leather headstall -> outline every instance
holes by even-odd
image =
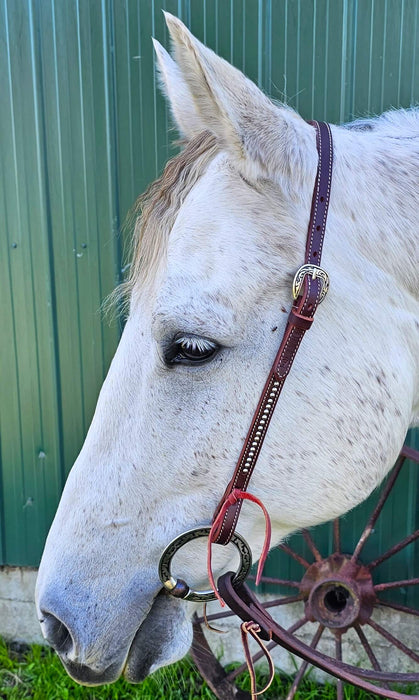
[[[268,427],[282,389],[302,340],[307,330],[311,327],[317,308],[327,292],[329,282],[327,274],[320,266],[330,195],[333,158],[333,143],[329,124],[322,122],[313,121],[309,123],[316,129],[316,141],[318,156],[318,165],[312,200],[311,212],[308,229],[304,264],[297,272],[294,279],[293,290],[294,302],[289,315],[283,338],[262,392],[232,478],[215,512],[211,537],[212,542],[225,545],[229,542],[235,530],[244,497],[232,498],[233,494],[246,491],[264,441]],[[220,517],[222,510],[224,515]]]
[[[317,309],[327,292],[329,283],[328,275],[320,266],[331,187],[333,153],[331,132],[328,124],[314,121],[310,123],[315,127],[318,164],[313,194],[304,262],[295,275],[293,285],[294,302],[289,314],[283,338],[264,387],[232,478],[215,512],[212,527],[198,527],[183,533],[170,542],[162,553],[159,564],[159,576],[165,589],[173,596],[189,600],[206,602],[216,597],[224,604],[214,580],[211,562],[211,545],[215,543],[225,545],[231,541],[239,551],[241,563],[234,579],[234,584],[240,584],[246,577],[251,566],[251,551],[244,539],[235,530],[243,500],[253,501],[262,508],[266,522],[265,542],[259,561],[256,583],[259,579],[269,549],[271,525],[268,512],[262,502],[255,496],[246,491],[262,447],[275,407],[304,335],[311,326]],[[201,537],[208,537],[207,565],[211,591],[197,591],[190,589],[186,582],[173,576],[171,572],[171,561],[176,552],[188,542]]]

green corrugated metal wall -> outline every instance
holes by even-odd
[[[123,239],[118,234],[129,207],[172,153],[166,105],[156,89],[151,34],[168,45],[161,8],[179,15],[199,38],[244,71],[275,99],[286,100],[305,116],[340,122],[395,106],[407,106],[419,100],[419,2],[415,0],[169,0],[0,0],[0,142],[1,154],[0,232],[2,249],[0,261],[2,353],[1,364],[1,472],[0,563],[36,566],[66,475],[81,446],[93,412],[97,395],[119,337],[118,323],[110,326],[101,318],[100,304],[121,278]],[[409,468],[369,546],[388,545],[417,526],[418,470]],[[344,540],[349,548],[361,528],[365,505],[345,519]],[[397,574],[411,572],[415,553],[397,555]],[[294,578],[292,564],[281,559],[282,575]],[[330,534],[323,527],[322,546],[327,549]]]

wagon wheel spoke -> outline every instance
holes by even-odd
[[[335,656],[337,661],[342,661],[342,636],[340,632],[335,633]],[[343,687],[343,683],[341,679],[337,679],[337,700],[344,700]]]
[[[405,538],[378,557],[369,564],[370,569],[374,568],[379,565],[384,561],[400,551],[414,541],[419,538],[419,529],[413,533]]]
[[[419,655],[410,649],[400,640],[395,637],[387,630],[372,619],[370,618],[366,623],[393,645],[405,654],[410,658],[417,663],[419,663]]]
[[[202,627],[195,618],[193,623],[194,637],[194,643],[191,649],[192,658],[201,674],[210,688],[219,700],[229,700],[233,697],[237,700],[250,700],[250,695],[243,691],[236,689],[230,680],[228,680],[226,672],[223,667],[214,656],[205,637]]]
[[[419,616],[419,610],[417,609],[411,608],[407,606],[404,606],[400,604],[386,601],[380,598],[377,598],[378,605],[387,607],[410,615]]]
[[[209,622],[211,621],[218,620],[225,618],[233,617],[236,614],[231,611],[225,611],[227,612],[214,613],[209,615],[197,617],[196,621],[200,624],[205,623],[205,620]]]
[[[298,620],[286,630],[288,633],[293,634],[305,625],[309,620],[304,616]]]
[[[367,654],[372,666],[376,670],[380,671],[382,670],[376,657],[362,629],[359,625],[355,625],[355,629],[363,647]]]
[[[303,661],[295,677],[291,687],[286,697],[286,700],[293,700],[296,693],[306,671],[309,665],[309,661]],[[311,649],[316,649],[324,630],[324,626],[319,625],[314,636],[310,645]]]
[[[333,533],[334,551],[338,553],[342,552],[341,551],[340,528],[340,522],[339,518],[335,518],[333,522]]]
[[[300,555],[295,552],[289,546],[284,544],[277,545],[280,550],[286,553],[299,563],[305,568],[308,569],[310,566],[309,562]]]
[[[408,586],[417,585],[419,584],[419,578],[415,578],[413,579],[406,579],[404,580],[387,582],[375,585],[374,589],[376,592]]]
[[[305,541],[314,557],[316,561],[321,561],[323,557],[322,556],[316,546],[308,530],[303,528],[302,533]]]
[[[400,454],[405,458],[409,459],[417,464],[419,464],[419,450],[417,450],[405,444],[402,449]]]
[[[285,605],[294,603],[303,600],[303,594],[297,594],[297,595],[278,598],[274,600],[263,603],[263,607],[266,608]]]
[[[362,629],[359,625],[355,625],[355,630],[368,657],[373,668],[378,671],[383,671],[375,655],[371,646]],[[389,684],[383,681],[383,687],[389,689]]]
[[[262,576],[260,579],[260,583],[286,586],[293,588],[300,588],[300,582],[290,580],[271,577]],[[256,581],[256,576],[252,575],[246,580],[252,581]]]
[[[388,497],[395,483],[405,460],[405,458],[402,454],[398,459],[394,468],[380,496],[379,500],[370,517],[362,533],[351,557],[352,561],[356,561],[359,557],[360,553],[373,530],[377,520]]]

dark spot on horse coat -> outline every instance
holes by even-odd
[[[373,131],[375,128],[375,124],[367,121],[360,120],[362,121],[356,121],[352,123],[347,124],[346,127],[348,130],[359,131]]]

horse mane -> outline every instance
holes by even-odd
[[[391,109],[376,117],[362,117],[355,120],[344,125],[346,129],[357,131],[366,131],[392,138],[408,139],[417,138],[419,135],[419,106],[406,109]]]
[[[214,134],[208,131],[203,131],[188,142],[181,152],[167,163],[161,176],[152,183],[143,194],[138,197],[127,218],[126,228],[133,228],[133,234],[128,253],[130,263],[128,279],[120,285],[111,296],[110,303],[123,299],[128,302],[134,288],[140,279],[142,285],[152,284],[160,264],[165,257],[169,235],[180,207],[189,192],[205,171],[209,163],[220,149]]]

